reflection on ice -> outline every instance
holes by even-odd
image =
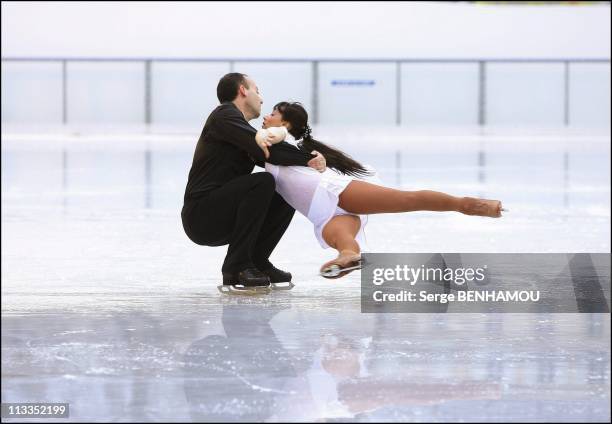
[[[266,300],[213,298],[169,301],[182,313],[138,313],[8,316],[3,317],[3,402],[42,399],[70,402],[73,420],[279,421],[348,418],[363,420],[532,420],[604,420],[610,412],[609,314],[416,314],[376,315],[345,311],[314,308],[316,300],[287,295]]]

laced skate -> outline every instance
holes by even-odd
[[[271,292],[270,283],[270,278],[255,268],[248,268],[236,274],[230,273],[223,273],[223,284],[217,287],[220,292],[224,294],[239,295],[250,295],[267,294]]]

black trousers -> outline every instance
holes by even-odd
[[[218,188],[207,193],[204,197],[188,201],[184,204],[181,215],[184,230],[189,238],[197,244],[209,246],[218,246],[229,244],[222,271],[236,273],[252,266],[264,271],[272,266],[269,257],[290,224],[295,211],[275,190],[275,179],[269,172],[259,172],[238,177]]]

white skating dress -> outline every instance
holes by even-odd
[[[330,247],[325,241],[322,235],[323,228],[334,216],[343,215],[353,215],[338,206],[339,196],[351,181],[357,179],[379,184],[380,180],[376,174],[363,178],[344,175],[328,168],[322,173],[310,167],[296,166],[282,166],[265,163],[265,169],[274,176],[276,184],[276,191],[295,209],[310,220],[314,226],[314,233],[320,245],[325,249]],[[363,252],[368,250],[364,229],[368,219],[368,215],[359,215],[361,221],[361,225],[355,239]],[[297,146],[297,142],[290,134],[284,139],[289,143]],[[369,170],[375,172],[374,168],[363,165]]]

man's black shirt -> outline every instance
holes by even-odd
[[[209,116],[204,126],[196,147],[184,197],[185,201],[199,198],[205,193],[221,186],[238,176],[250,174],[253,170],[255,164],[264,168],[266,162],[278,165],[292,165],[307,166],[308,161],[316,156],[305,152],[286,142],[281,142],[269,147],[270,157],[266,160],[263,150],[257,145],[255,140],[256,130],[245,119],[241,111],[231,102],[226,102],[218,106]]]

